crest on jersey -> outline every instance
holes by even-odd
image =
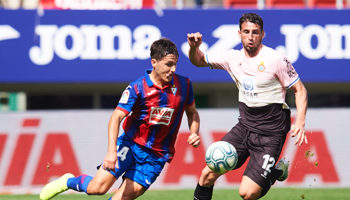
[[[174,96],[176,95],[177,89],[174,84],[173,87],[171,89]]]
[[[265,69],[264,62],[261,62],[258,66],[258,71],[263,72]]]

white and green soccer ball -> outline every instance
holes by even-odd
[[[238,159],[237,153],[235,147],[231,144],[227,142],[223,141],[219,141],[211,144],[206,151],[205,158],[207,166],[212,170],[217,173],[221,174],[233,169],[234,169],[237,163]]]

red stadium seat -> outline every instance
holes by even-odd
[[[306,4],[305,4],[304,0],[266,0],[266,8],[299,8],[306,8]]]
[[[238,8],[257,8],[257,0],[224,0],[223,3],[224,3],[224,7],[227,8],[233,8],[231,7]]]
[[[54,0],[40,0],[39,3],[40,4],[42,8],[47,9],[58,9],[56,5]]]
[[[143,6],[142,7],[147,9],[148,7],[148,9],[153,8],[154,8],[154,0],[143,0]]]
[[[336,8],[336,1],[338,0],[310,0],[308,1],[309,3],[309,7],[312,8]],[[346,3],[346,0],[344,0],[342,1],[344,7]]]

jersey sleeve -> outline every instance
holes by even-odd
[[[229,67],[229,60],[228,58],[232,57],[231,52],[231,50],[226,50],[228,51],[209,52],[208,51],[205,55],[206,62],[209,64],[210,68],[215,69],[223,69],[227,71],[228,71]]]
[[[188,94],[188,96],[186,104],[188,106],[192,105],[194,102],[194,97],[192,83],[189,79]]]
[[[126,88],[122,94],[122,95],[117,106],[117,109],[122,111],[126,114],[129,114],[131,111],[136,101],[138,96],[137,93],[137,84],[133,84],[135,85],[130,85]]]
[[[279,60],[278,58],[277,65],[277,76],[285,88],[289,88],[293,86],[299,79],[299,76],[291,63],[286,57],[281,56]]]

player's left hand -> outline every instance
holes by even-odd
[[[200,143],[200,136],[196,133],[191,133],[189,137],[188,138],[187,142],[194,147],[198,147]]]
[[[304,141],[306,145],[308,142],[307,137],[305,133],[304,127],[300,125],[296,124],[292,126],[291,131],[292,132],[291,136],[293,137],[297,136],[295,143],[296,144],[300,145],[299,146],[303,144]]]

